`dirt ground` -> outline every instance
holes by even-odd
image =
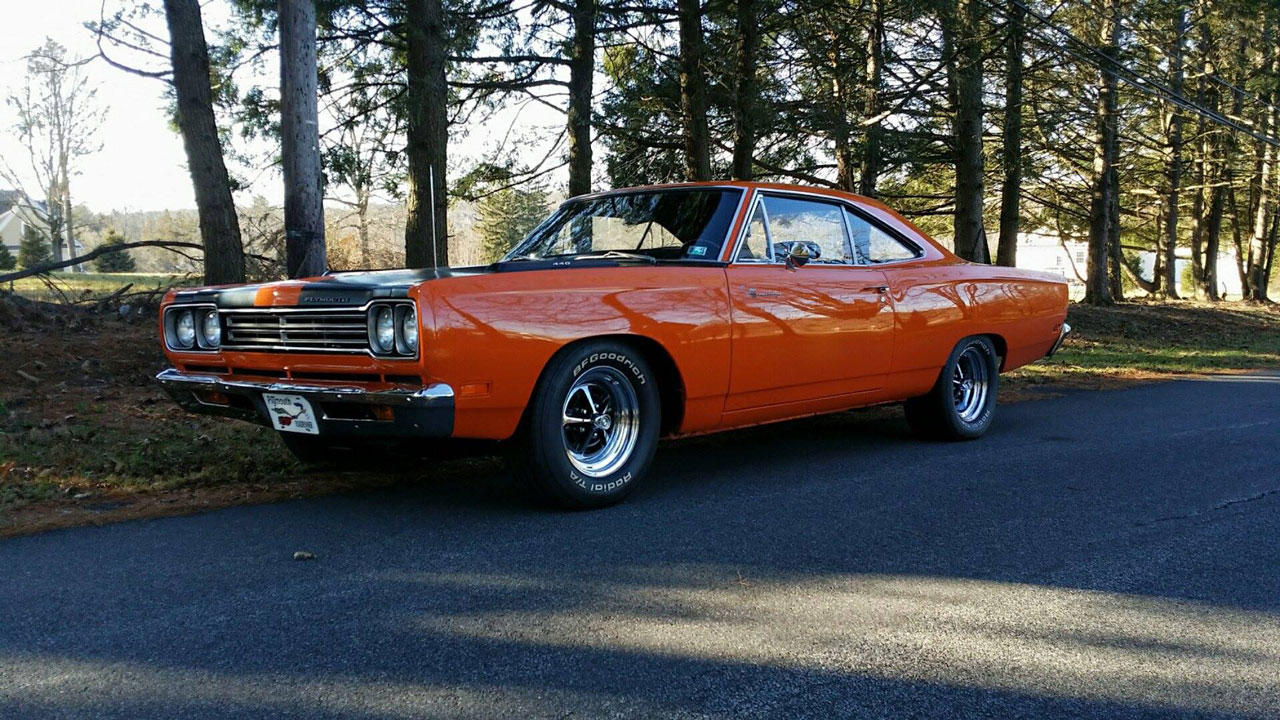
[[[0,537],[76,525],[195,512],[212,508],[423,481],[411,464],[397,464],[380,473],[305,469],[294,461],[272,431],[248,423],[189,415],[172,404],[152,379],[166,365],[156,339],[155,308],[48,310],[0,298],[0,517]],[[1230,304],[1212,306],[1189,303],[1131,303],[1113,308],[1072,307],[1069,320],[1077,330],[1068,346],[1056,357],[1002,377],[1002,403],[1051,397],[1062,388],[1104,389],[1200,372],[1237,372],[1280,366],[1280,312],[1276,308]],[[494,470],[497,460],[484,457],[433,462],[432,478]],[[896,414],[896,408],[870,411]]]

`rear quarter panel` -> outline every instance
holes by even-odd
[[[952,348],[964,337],[983,334],[998,335],[1005,347],[1001,371],[1011,370],[1043,357],[1056,339],[1067,312],[1067,285],[1059,276],[1027,270],[956,262],[952,263],[909,265],[886,268],[895,305],[896,333],[893,368],[895,382],[904,398],[929,391]]]
[[[427,310],[422,348],[424,366],[432,381],[448,382],[456,392],[455,437],[501,439],[512,436],[544,366],[558,350],[577,340],[604,335],[637,336],[658,342],[671,357],[679,373],[685,401],[680,433],[712,428],[719,422],[728,385],[730,356],[730,317],[724,269],[711,263],[706,267],[639,266],[521,271],[434,280],[419,287]]]

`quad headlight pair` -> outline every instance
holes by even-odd
[[[165,314],[165,336],[170,348],[177,350],[213,350],[220,347],[222,339],[221,323],[217,310],[211,307],[197,307],[174,310]]]
[[[369,310],[369,331],[370,347],[375,355],[386,356],[413,357],[417,354],[419,342],[418,323],[415,306],[410,303],[396,303],[394,304],[373,304]]]
[[[388,358],[413,358],[417,356],[419,345],[419,329],[415,304],[408,301],[377,301],[367,306],[367,322],[369,350],[374,356]],[[222,347],[222,322],[217,308],[211,305],[176,306],[165,311],[163,323],[165,342],[172,351],[216,351]],[[344,333],[341,337],[350,338],[351,324],[339,324],[332,328],[325,328],[326,319],[323,314],[313,321],[310,317],[299,325],[282,323],[279,328],[281,349],[304,348],[310,339],[323,344],[326,332]],[[348,317],[342,323],[348,323],[355,318]],[[277,349],[263,345],[263,349]],[[237,324],[233,329],[238,330],[241,326]]]

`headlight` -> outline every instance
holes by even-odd
[[[208,312],[203,315],[202,326],[202,334],[205,345],[210,348],[216,348],[220,346],[221,338],[221,329],[218,312],[214,310]]]
[[[184,348],[190,348],[194,346],[196,338],[195,324],[192,310],[185,310],[180,312],[175,323],[175,338],[179,347]]]
[[[371,307],[368,316],[369,347],[375,356],[399,359],[408,359],[417,356],[419,344],[419,332],[416,306],[411,302],[399,300],[375,302]]]
[[[395,348],[395,325],[393,308],[387,306],[381,306],[376,310],[375,329],[375,337],[376,349],[382,353],[392,353]]]
[[[413,308],[408,308],[403,314],[401,320],[401,338],[406,354],[413,354],[417,351],[419,339],[418,334],[418,325],[416,317],[416,310]]]

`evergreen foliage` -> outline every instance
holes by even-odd
[[[53,258],[51,247],[44,235],[31,225],[27,225],[24,230],[18,253],[17,262],[24,270],[52,262]]]
[[[94,259],[94,266],[97,271],[103,273],[122,273],[133,272],[137,269],[135,263],[127,250],[103,254]],[[109,229],[103,241],[102,246],[116,246],[125,244],[126,239],[114,229]]]

